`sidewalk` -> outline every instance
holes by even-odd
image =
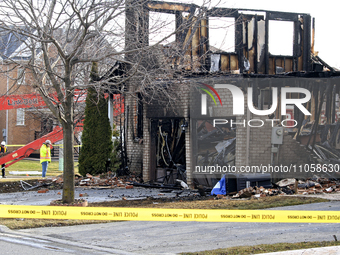
[[[330,247],[313,248],[307,249],[303,249],[290,251],[286,251],[269,253],[264,253],[260,255],[318,255],[323,254],[332,255],[336,255],[340,254],[340,246],[328,246]]]

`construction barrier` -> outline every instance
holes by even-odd
[[[104,207],[94,207],[38,206],[8,205],[0,205],[0,217],[5,218],[28,218],[51,219],[71,219],[94,220],[145,221],[189,221],[212,222],[261,222],[284,223],[340,223],[340,211],[302,211],[280,210],[228,210],[194,209],[170,209],[148,208],[126,208]]]

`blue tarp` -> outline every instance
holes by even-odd
[[[212,188],[211,195],[226,195],[226,184],[225,175],[224,175],[219,182],[217,182],[213,189]]]

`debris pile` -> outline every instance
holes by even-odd
[[[137,175],[133,173],[130,175],[121,176],[117,176],[113,173],[109,172],[104,174],[94,176],[87,173],[85,177],[75,174],[75,187],[81,187],[98,188],[103,189],[107,188],[112,189],[112,188],[131,189],[135,187],[153,188],[162,189],[163,192],[173,192],[177,195],[186,190],[190,190],[188,186],[184,181],[176,179],[176,184],[162,184],[151,182],[153,183],[145,183],[142,178]],[[22,189],[27,191],[32,190],[38,190],[38,193],[46,193],[52,190],[62,189],[64,180],[62,175],[58,175],[60,176],[49,178],[40,179],[37,181],[30,181],[30,183],[22,180],[20,182],[20,186],[17,191],[22,191]],[[86,193],[82,194],[79,196],[86,196]]]
[[[314,160],[315,163],[322,164],[325,169],[329,169],[331,171],[326,173],[328,177],[333,176],[331,177],[337,176],[338,169],[338,165],[336,165],[340,163],[340,138],[339,134],[340,128],[340,122],[338,121],[332,124],[321,124],[321,125],[314,121],[308,123],[305,119],[302,124],[300,129],[298,129],[295,135],[296,140],[300,142],[301,144],[306,146],[313,154]],[[331,165],[335,166],[337,168],[337,172],[332,170]],[[325,119],[325,115],[321,115],[321,118]],[[325,175],[322,171],[321,173]],[[319,117],[315,118],[318,119]]]
[[[330,180],[326,178],[319,178],[316,182],[312,180],[309,180],[305,182],[300,181],[298,182],[298,186],[297,193],[306,195],[307,194],[319,194],[326,193],[339,192],[340,190],[340,185],[339,181],[331,180]]]
[[[313,178],[305,180],[305,181],[293,179],[284,179],[280,181],[275,184],[273,184],[273,188],[253,187],[249,187],[241,190],[236,193],[232,198],[241,198],[258,197],[262,197],[280,195],[285,195],[298,194],[302,195],[315,194],[323,194],[327,193],[340,192],[340,181],[335,179],[333,180],[326,178],[313,177]]]
[[[129,189],[133,188],[133,183],[140,182],[144,182],[141,178],[135,175],[117,177],[114,173],[108,172],[109,173],[94,176],[90,174],[88,174],[84,177],[80,175],[75,175],[75,186],[98,186],[114,188],[116,187]],[[64,176],[60,175],[56,177],[51,179],[43,179],[39,180],[40,185],[36,187],[44,186],[55,185],[61,186],[63,183],[63,177]]]
[[[237,194],[233,195],[233,198],[246,198],[254,196],[255,197],[262,197],[278,195],[284,195],[285,193],[279,189],[267,189],[261,186],[262,187],[258,187],[254,186],[256,187],[250,187],[240,190]]]
[[[133,188],[133,183],[136,182],[142,182],[143,180],[135,175],[133,174],[129,176],[122,176],[118,177],[110,172],[108,172],[108,173],[100,175],[93,176],[87,173],[85,177],[77,175],[75,179],[75,185],[78,186],[103,186],[123,188],[129,189]]]

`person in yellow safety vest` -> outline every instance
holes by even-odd
[[[46,140],[43,144],[40,149],[40,162],[42,165],[42,177],[46,177],[47,167],[48,169],[48,163],[51,162],[51,152],[50,150],[51,142],[50,140]]]
[[[7,142],[3,141],[1,143],[0,153],[6,153],[7,151],[6,143]],[[2,178],[6,178],[5,173],[5,164],[3,164],[1,165],[2,169]]]

